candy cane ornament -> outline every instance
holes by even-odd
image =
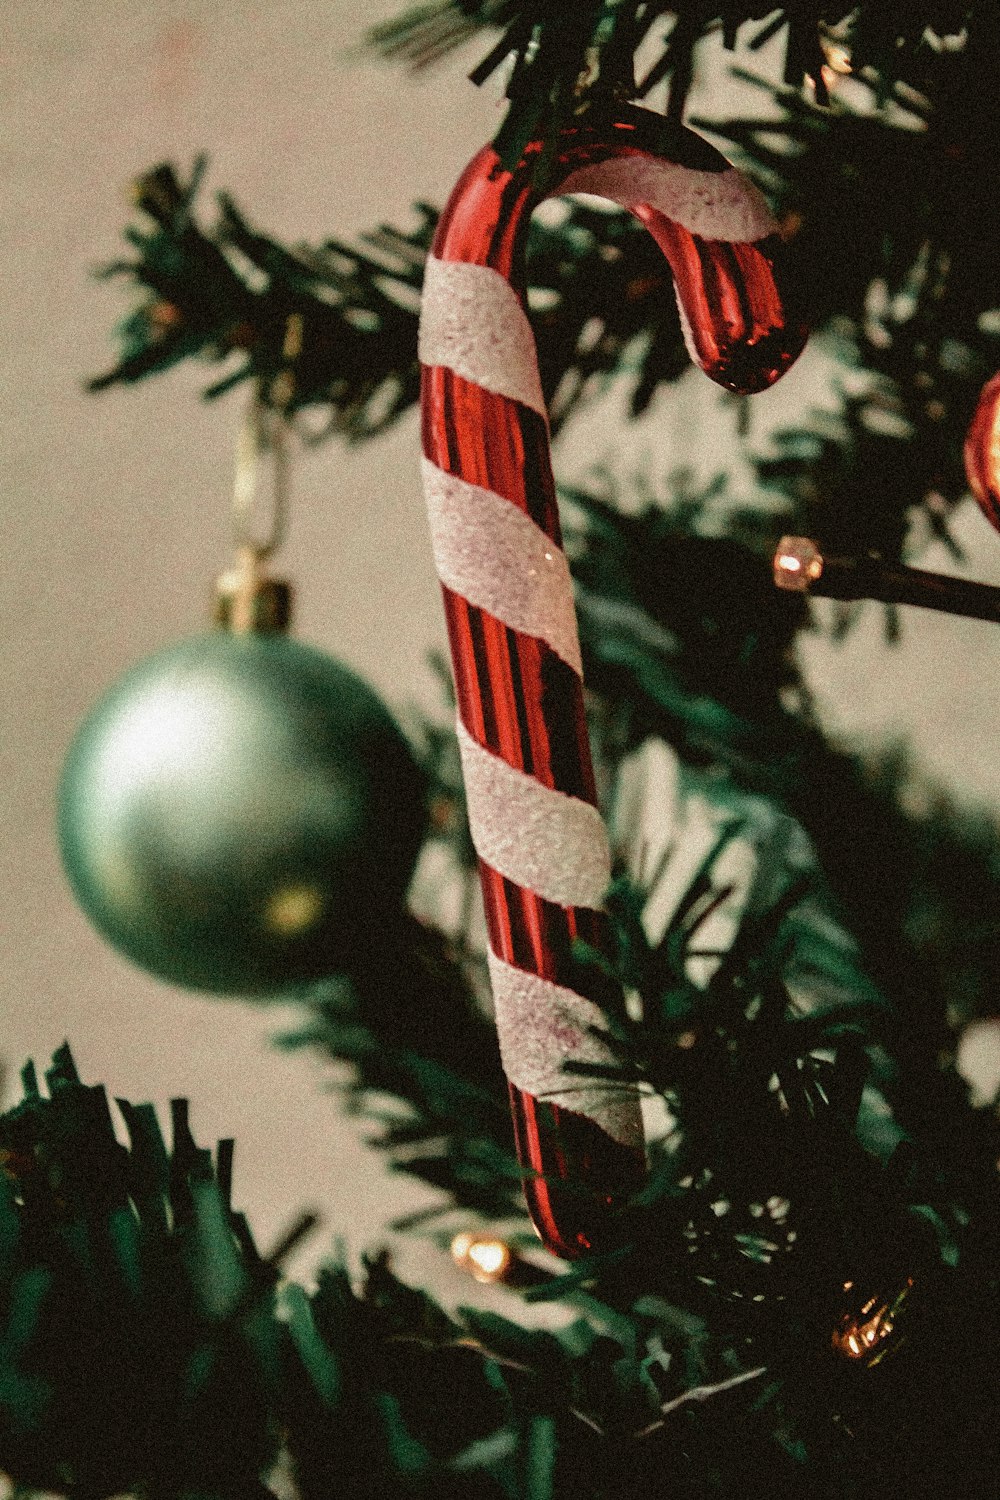
[[[601,977],[573,961],[574,937],[602,949],[608,930],[600,907],[611,875],[607,835],[599,813],[584,712],[581,663],[570,573],[561,543],[547,422],[533,336],[523,305],[523,250],[530,214],[543,197],[572,192],[597,194],[631,210],[652,233],[670,262],[689,352],[713,380],[743,393],[772,385],[802,350],[806,331],[788,315],[776,281],[782,246],[776,223],[757,190],[702,139],[646,111],[622,106],[613,120],[587,114],[560,135],[545,192],[531,180],[543,143],[533,142],[513,169],[504,168],[493,145],[480,151],[462,174],[441,217],[425,276],[420,337],[423,472],[435,559],[443,590],[458,704],[458,730],[472,835],[479,858],[498,1034],[529,1210],[542,1239],[553,1252],[571,1258],[595,1248],[612,1209],[643,1180],[643,1137],[638,1098],[629,1089],[565,1071],[566,1060],[607,1066],[612,1055],[594,1030],[603,1024]]]

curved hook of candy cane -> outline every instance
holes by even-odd
[[[670,261],[689,346],[701,367],[723,384],[742,390],[759,390],[777,378],[801,350],[805,333],[787,314],[776,280],[778,229],[756,189],[699,137],[673,129],[670,155],[663,152],[664,121],[641,110],[624,109],[614,120],[577,122],[561,136],[548,194],[536,191],[532,171],[542,145],[533,143],[513,171],[503,168],[492,146],[479,153],[462,175],[442,216],[426,272],[420,337],[424,474],[434,552],[444,596],[458,700],[458,730],[473,841],[479,857],[501,1058],[510,1083],[516,1140],[532,1217],[546,1245],[566,1257],[588,1252],[607,1230],[608,1212],[642,1180],[642,1122],[636,1094],[599,1081],[616,1059],[604,1030],[605,1008],[616,1001],[605,980],[574,960],[574,938],[605,948],[608,928],[600,907],[611,875],[607,836],[597,803],[584,711],[581,663],[570,573],[561,543],[547,421],[532,333],[520,293],[527,219],[541,197],[568,191],[594,192],[630,208],[654,235]],[[585,1067],[567,1075],[566,1061]]]

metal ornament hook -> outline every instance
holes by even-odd
[[[258,390],[254,389],[239,431],[237,443],[232,510],[234,544],[238,551],[251,551],[259,561],[268,558],[281,546],[287,531],[289,479],[288,426],[286,414],[264,403]],[[255,535],[255,515],[263,465],[267,457],[271,462],[270,511],[265,530],[261,535]]]
[[[289,477],[289,412],[295,392],[295,364],[303,350],[303,318],[301,312],[288,315],[283,343],[281,368],[270,382],[265,401],[263,381],[255,385],[238,435],[233,498],[233,519],[234,541],[238,552],[250,551],[259,562],[270,557],[282,543],[287,533]],[[263,539],[255,539],[253,519],[264,457],[270,457],[272,473],[270,523]]]
[[[291,591],[287,582],[271,577],[264,565],[284,541],[288,523],[290,409],[295,390],[294,364],[301,353],[303,325],[301,313],[288,317],[282,353],[282,367],[266,388],[261,380],[254,387],[238,432],[232,504],[232,524],[236,558],[234,566],[217,581],[215,616],[217,624],[237,633],[286,630],[290,621]],[[257,504],[266,459],[270,461],[270,492],[263,506]]]

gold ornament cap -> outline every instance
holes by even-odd
[[[236,564],[217,578],[213,615],[215,625],[233,633],[282,633],[288,630],[291,620],[293,593],[291,586],[287,581],[273,577],[263,570],[260,557],[249,549],[240,551]]]

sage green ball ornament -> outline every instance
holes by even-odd
[[[224,994],[276,992],[345,969],[398,916],[423,835],[424,782],[400,729],[376,695],[358,676],[325,654],[272,629],[216,630],[164,650],[131,669],[92,710],[70,748],[59,791],[59,837],[66,873],[83,910],[100,933],[131,961],[171,984]]]

